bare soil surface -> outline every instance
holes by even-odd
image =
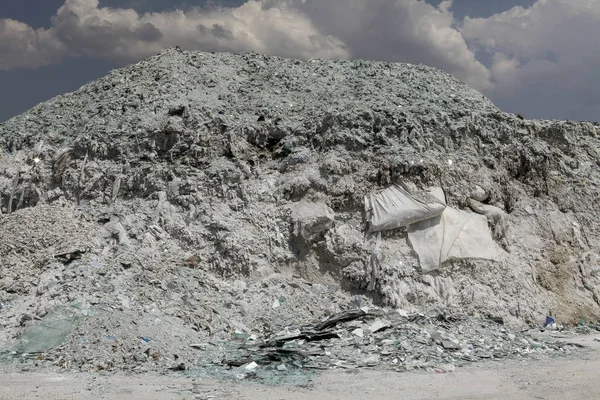
[[[342,399],[347,400],[371,398],[380,399],[483,399],[487,400],[500,399],[528,400],[533,399],[594,399],[600,391],[600,381],[596,378],[600,365],[600,342],[595,341],[593,336],[582,336],[568,342],[576,342],[586,347],[573,357],[549,360],[488,362],[472,367],[462,368],[450,373],[421,372],[395,373],[375,371],[332,371],[318,375],[307,384],[273,386],[253,384],[249,381],[225,381],[205,380],[194,376],[145,374],[141,375],[73,373],[63,374],[51,372],[35,373],[3,371],[0,377],[0,399],[114,399],[134,400],[139,399],[173,400],[188,399],[261,399],[269,400],[320,399]]]

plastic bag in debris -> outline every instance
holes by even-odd
[[[389,230],[407,226],[420,221],[427,220],[440,215],[447,206],[433,196],[425,194],[419,196],[412,194],[405,188],[399,185],[394,185],[380,192],[375,192],[365,196],[365,212],[370,223],[370,232],[377,232]]]

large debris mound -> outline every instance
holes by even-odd
[[[83,310],[87,322],[79,327],[81,336],[104,329],[108,338],[131,332],[130,321],[136,321],[137,340],[156,330],[159,319],[169,333],[154,333],[183,356],[194,335],[225,336],[234,330],[276,329],[343,310],[349,291],[383,305],[417,311],[436,308],[518,324],[539,323],[549,311],[564,323],[600,317],[599,293],[600,207],[598,200],[600,145],[598,128],[591,124],[562,121],[531,121],[500,111],[484,96],[444,72],[424,66],[358,61],[289,60],[255,54],[215,54],[169,50],[138,64],[118,70],[73,92],[53,99],[0,125],[0,269],[0,301],[6,316],[0,346],[18,337],[29,322],[51,315],[59,305]],[[85,351],[87,342],[72,332],[69,346]],[[122,358],[139,356],[130,348]]]

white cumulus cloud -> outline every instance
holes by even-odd
[[[268,54],[290,57],[348,58],[349,54],[340,39],[320,33],[304,14],[282,3],[279,7],[267,7],[259,0],[251,0],[236,8],[190,9],[139,15],[135,10],[101,7],[98,0],[67,0],[52,18],[50,29],[36,29],[20,22],[8,19],[0,19],[0,50],[3,54],[0,69],[6,70],[21,67],[35,67],[57,62],[68,55],[73,56],[83,55],[129,62],[155,54],[165,48],[178,45],[183,48],[210,51],[238,51],[253,50]]]
[[[455,26],[455,20],[451,11],[452,1],[444,0],[436,7],[423,1],[407,0],[297,0],[298,7],[308,15],[318,29],[342,39],[354,58],[361,58],[403,62],[420,63],[440,68],[480,90],[491,89],[490,73],[486,67],[476,59],[474,52],[469,49],[462,35]]]
[[[35,68],[53,63],[61,59],[66,51],[64,44],[57,40],[52,33],[53,32],[43,29],[35,29],[23,23],[9,19],[0,19],[0,65],[0,70],[8,70],[21,67]]]
[[[517,7],[486,18],[465,18],[461,31],[473,48],[485,53],[492,58],[491,71],[495,86],[493,94],[499,104],[514,110],[518,107],[529,110],[532,116],[551,115],[582,119],[600,115],[600,52],[597,47],[600,36],[600,0],[539,0],[529,8]]]

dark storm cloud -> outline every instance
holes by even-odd
[[[233,32],[230,30],[225,28],[218,24],[213,24],[211,29],[204,25],[200,24],[196,27],[200,33],[204,35],[211,35],[215,38],[220,39],[229,39],[229,40],[233,39]]]

